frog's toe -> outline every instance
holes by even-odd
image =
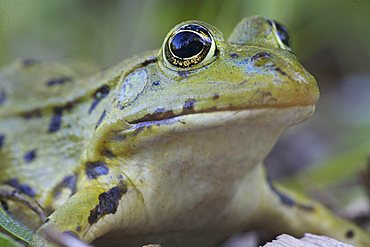
[[[29,227],[35,229],[47,218],[44,211],[40,205],[35,199],[28,195],[11,186],[5,184],[0,186],[0,201],[15,218],[25,224]]]

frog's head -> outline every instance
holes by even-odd
[[[209,24],[198,21],[186,21],[176,26],[168,33],[160,50],[156,61],[134,71],[122,79],[123,83],[120,89],[118,102],[121,109],[127,110],[126,119],[129,123],[136,123],[162,120],[195,113],[226,111],[238,111],[248,109],[281,108],[299,106],[303,107],[315,105],[319,95],[315,79],[297,60],[289,47],[289,39],[285,28],[276,22],[259,17],[253,17],[241,20],[227,41],[219,30]]]
[[[132,130],[152,126],[151,130],[147,132],[157,136],[159,130],[186,131],[213,126],[232,126],[232,123],[255,125],[254,132],[258,129],[264,131],[261,126],[270,126],[271,131],[276,126],[273,136],[277,136],[283,128],[301,121],[311,115],[319,95],[315,79],[298,61],[289,47],[289,39],[285,28],[276,22],[260,17],[254,17],[241,20],[227,41],[219,30],[209,24],[199,21],[186,21],[174,27],[165,38],[156,58],[138,66],[122,77],[117,89],[116,108],[124,122],[128,123]],[[266,141],[273,143],[274,138]]]

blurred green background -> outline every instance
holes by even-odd
[[[288,26],[292,36],[294,50],[303,61],[308,58],[327,49],[337,62],[339,67],[347,71],[367,70],[370,54],[370,36],[367,30],[370,22],[370,5],[368,1],[332,0],[325,1],[317,0],[193,0],[178,1],[166,0],[112,0],[106,1],[88,0],[0,0],[0,65],[5,64],[17,57],[31,57],[58,60],[66,58],[71,59],[88,60],[102,66],[110,65],[124,58],[148,49],[155,49],[159,47],[165,35],[176,23],[190,19],[199,19],[210,23],[216,26],[227,35],[241,18],[252,15],[260,15],[275,19]]]
[[[61,61],[82,60],[102,68],[115,64],[122,59],[147,50],[159,48],[165,35],[176,24],[187,19],[199,19],[215,25],[227,36],[241,18],[252,15],[260,15],[274,19],[286,25],[290,31],[293,50],[301,61],[317,79],[321,90],[321,98],[317,106],[317,111],[313,118],[301,125],[287,131],[266,161],[272,177],[281,177],[287,174],[294,173],[309,165],[323,165],[324,169],[302,177],[300,184],[307,177],[314,177],[317,181],[329,186],[344,178],[344,184],[353,182],[357,178],[352,176],[365,166],[367,153],[370,149],[370,2],[365,0],[309,0],[181,0],[177,1],[163,0],[111,0],[107,1],[89,0],[0,0],[0,67],[11,62],[18,57]]]

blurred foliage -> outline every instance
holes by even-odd
[[[22,247],[24,246],[20,244],[11,238],[11,237],[0,232],[0,246],[5,247]]]
[[[166,34],[175,24],[188,19],[199,19],[215,25],[228,36],[238,21],[250,15],[260,15],[274,19],[284,24],[289,28],[295,53],[309,70],[318,80],[321,91],[321,98],[314,118],[300,127],[290,130],[279,142],[267,160],[268,169],[276,176],[299,170],[309,164],[329,164],[321,170],[315,171],[309,176],[318,182],[355,174],[365,163],[365,158],[369,150],[370,130],[370,69],[370,2],[365,0],[193,0],[112,0],[108,1],[88,0],[0,0],[0,67],[19,57],[34,58],[44,60],[83,60],[101,67],[113,65],[122,59],[147,50],[159,48]]]
[[[10,237],[11,236],[18,240],[28,244],[31,242],[33,234],[34,234],[33,231],[28,228],[17,221],[12,217],[9,215],[7,211],[2,208],[4,207],[0,207],[0,246],[5,247],[18,247],[23,246]],[[10,235],[6,235],[2,233],[2,231],[6,232]]]
[[[306,170],[291,178],[288,178],[283,182],[285,186],[295,189],[304,193],[308,193],[313,190],[334,186],[357,175],[362,171],[366,170],[366,162],[364,162],[367,158],[367,154],[370,149],[370,141],[344,152],[331,157],[312,169]]]
[[[184,0],[177,1],[167,0],[112,0],[108,1],[84,0],[0,0],[0,65],[8,63],[17,57],[31,57],[56,60],[69,59],[87,60],[103,66],[110,65],[124,58],[145,50],[158,48],[169,29],[177,23],[189,19],[200,19],[215,25],[227,35],[241,18],[252,15],[260,15],[275,19],[288,26],[293,37],[293,47],[300,58],[306,58],[312,54],[328,47],[332,50],[343,68],[348,69],[366,69],[370,56],[370,35],[367,31],[370,20],[370,5],[368,1],[332,0],[327,1],[315,0]]]

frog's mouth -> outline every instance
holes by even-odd
[[[193,102],[188,102],[188,106],[185,105],[181,112],[177,113],[172,110],[165,110],[159,109],[153,112],[154,113],[149,113],[137,119],[127,122],[130,124],[137,124],[141,123],[158,121],[167,120],[178,117],[189,115],[198,114],[196,115],[202,114],[218,112],[233,112],[248,111],[260,109],[280,109],[294,107],[289,105],[285,106],[271,107],[272,106],[262,107],[264,106],[258,107],[243,108],[239,107],[229,107],[223,108],[213,107],[202,110],[195,110],[193,106]],[[313,107],[315,105],[310,105],[306,107]],[[306,106],[295,106],[298,107],[304,107]]]
[[[176,123],[180,123],[183,125],[191,123],[195,125],[200,124],[204,126],[223,124],[223,123],[236,120],[241,123],[247,121],[250,123],[279,124],[290,126],[298,123],[310,117],[314,111],[316,105],[310,105],[306,106],[297,106],[277,107],[273,107],[242,109],[233,108],[221,109],[212,108],[200,111],[190,110],[185,110],[178,114],[176,114],[172,111],[157,112],[152,114],[148,114],[141,118],[128,122],[136,127],[139,127],[155,125],[172,125]]]

